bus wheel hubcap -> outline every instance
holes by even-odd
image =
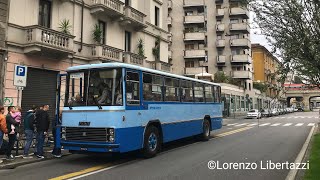
[[[155,134],[153,133],[151,133],[148,140],[149,149],[152,151],[154,151],[157,147],[157,138]]]

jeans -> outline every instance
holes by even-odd
[[[11,154],[11,152],[14,146],[14,144],[16,140],[16,134],[8,134],[9,140],[8,144],[8,148],[6,152],[6,155],[9,157]]]
[[[33,130],[25,130],[26,142],[24,149],[24,155],[28,155],[29,150],[32,143],[33,137]]]
[[[1,150],[1,145],[2,147],[4,133],[0,130],[0,148]]]
[[[37,155],[39,155],[43,156],[44,152],[43,151],[44,142],[45,140],[44,131],[40,131],[38,132],[37,133],[37,138],[36,136],[37,142]]]

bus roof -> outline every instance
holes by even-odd
[[[67,70],[67,72],[74,71],[76,71],[88,69],[110,68],[126,68],[144,71],[144,72],[148,72],[161,75],[168,76],[181,79],[193,81],[198,82],[220,86],[220,84],[214,83],[207,81],[200,80],[183,76],[169,73],[163,72],[164,71],[155,70],[134,65],[122,63],[102,63],[100,64],[94,64],[82,65],[70,67]]]

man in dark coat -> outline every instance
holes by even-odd
[[[35,121],[37,132],[36,136],[37,140],[37,149],[36,156],[39,158],[44,158],[43,146],[44,144],[46,134],[47,135],[49,127],[50,121],[48,112],[49,108],[49,105],[44,105],[42,109],[40,109],[37,111],[35,117],[36,115]]]

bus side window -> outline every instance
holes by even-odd
[[[203,84],[199,83],[194,83],[194,92],[195,102],[204,102],[204,97]]]
[[[206,102],[211,103],[209,102],[214,102],[213,94],[212,87],[211,85],[205,85],[205,94]]]
[[[139,83],[139,73],[135,72],[132,72],[128,71],[126,77],[126,92],[127,104],[130,105],[139,105],[140,103]]]
[[[220,103],[221,103],[221,88],[219,85],[217,88],[217,102]]]
[[[160,76],[144,73],[143,76],[143,99],[146,101],[162,101],[162,90],[163,78]]]
[[[193,102],[193,93],[192,82],[188,81],[181,81],[181,101],[184,102]]]
[[[213,99],[214,97],[213,102],[217,102],[217,86],[212,86],[213,97]]]
[[[170,78],[165,78],[165,101],[173,102],[180,101],[179,96],[179,80],[174,79]]]

